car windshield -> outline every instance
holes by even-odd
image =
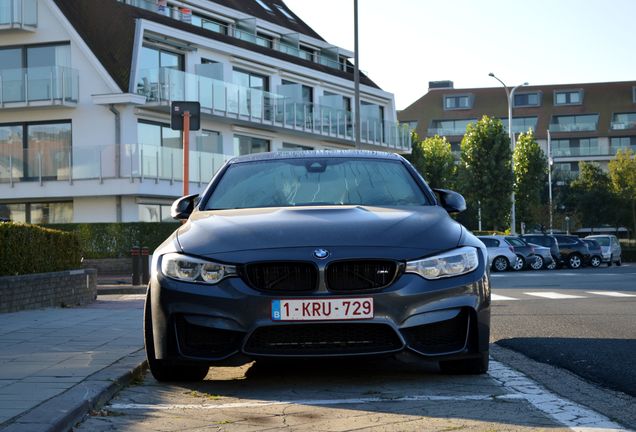
[[[610,246],[610,241],[609,237],[596,237],[592,239],[602,246]]]
[[[307,158],[241,162],[229,166],[214,190],[205,206],[206,210],[236,209],[266,207],[337,205],[402,206],[418,206],[430,204],[425,195],[404,165],[398,161],[374,159],[322,158]]]

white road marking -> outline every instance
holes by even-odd
[[[575,299],[586,298],[588,297],[567,294],[563,294],[556,292],[523,292],[525,294],[537,297],[552,299]]]
[[[604,416],[590,409],[558,396],[539,384],[533,381],[523,374],[496,361],[491,360],[488,374],[503,386],[505,390],[524,399],[536,408],[572,430],[578,432],[604,431],[603,432],[628,430]]]
[[[491,300],[494,301],[498,301],[515,300],[519,300],[519,299],[511,297],[509,297],[492,293],[491,294]]]
[[[448,402],[465,401],[524,400],[559,423],[576,432],[582,432],[601,431],[605,432],[616,431],[628,431],[620,425],[611,421],[606,417],[588,408],[558,396],[521,373],[491,359],[489,374],[492,379],[501,385],[505,392],[501,395],[461,395],[452,396],[430,395],[415,395],[395,397],[381,397],[330,399],[311,399],[260,401],[224,403],[178,404],[110,404],[109,408],[115,410],[145,410],[149,411],[195,409],[202,410],[216,410],[250,408],[257,408],[281,405],[301,405],[320,406],[343,405],[354,404],[359,405],[377,403],[423,401]]]
[[[315,406],[353,404],[364,404],[384,402],[429,401],[491,401],[501,399],[523,399],[523,396],[516,394],[492,395],[467,395],[461,396],[417,395],[397,397],[375,397],[363,398],[329,399],[283,400],[226,403],[214,404],[113,404],[109,407],[115,410],[169,410],[192,409],[215,410],[246,408],[255,408],[280,405],[306,405]]]
[[[630,294],[618,292],[604,291],[587,291],[587,293],[596,295],[614,297],[636,297],[636,295],[634,294]]]

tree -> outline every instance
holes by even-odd
[[[602,224],[615,221],[615,213],[616,201],[612,190],[609,175],[604,172],[597,164],[584,162],[579,162],[579,176],[571,184],[571,205],[577,214],[579,220],[584,226],[594,228]]]
[[[525,222],[528,225],[540,222],[542,218],[541,199],[541,194],[545,186],[547,179],[547,159],[535,138],[532,129],[526,133],[520,134],[516,144],[513,156],[515,180],[515,199],[517,220]]]
[[[622,202],[626,208],[631,208],[631,212],[633,227],[632,233],[636,236],[636,157],[631,149],[618,150],[614,159],[609,162],[609,174],[613,191],[616,193],[618,200]]]
[[[497,230],[508,226],[513,178],[511,167],[511,152],[509,139],[500,120],[486,116],[474,124],[469,124],[461,143],[461,158],[459,168],[459,184],[458,191],[464,194],[467,200],[467,204],[471,211],[462,221],[474,226],[475,222],[476,210],[480,206],[484,226]]]
[[[452,153],[450,144],[445,137],[441,137],[435,135],[413,145],[411,160],[412,164],[425,179],[432,188],[452,188],[455,180],[456,168],[455,159]]]

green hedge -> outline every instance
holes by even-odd
[[[53,272],[80,268],[81,256],[79,239],[75,234],[37,226],[9,223],[0,223],[0,276]]]
[[[110,258],[130,257],[130,250],[133,246],[148,247],[151,252],[158,246],[173,232],[180,226],[177,222],[151,223],[138,222],[136,223],[91,223],[57,224],[48,226],[61,230],[76,233],[79,239],[82,256],[87,259]]]

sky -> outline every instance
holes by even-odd
[[[427,92],[429,81],[452,80],[456,88],[493,87],[502,85],[487,75],[492,72],[510,87],[525,82],[538,85],[636,80],[636,0],[358,0],[359,24],[360,68],[383,89],[394,94],[397,109],[404,109]],[[354,51],[353,20],[353,0],[284,0],[287,6],[331,44]]]

